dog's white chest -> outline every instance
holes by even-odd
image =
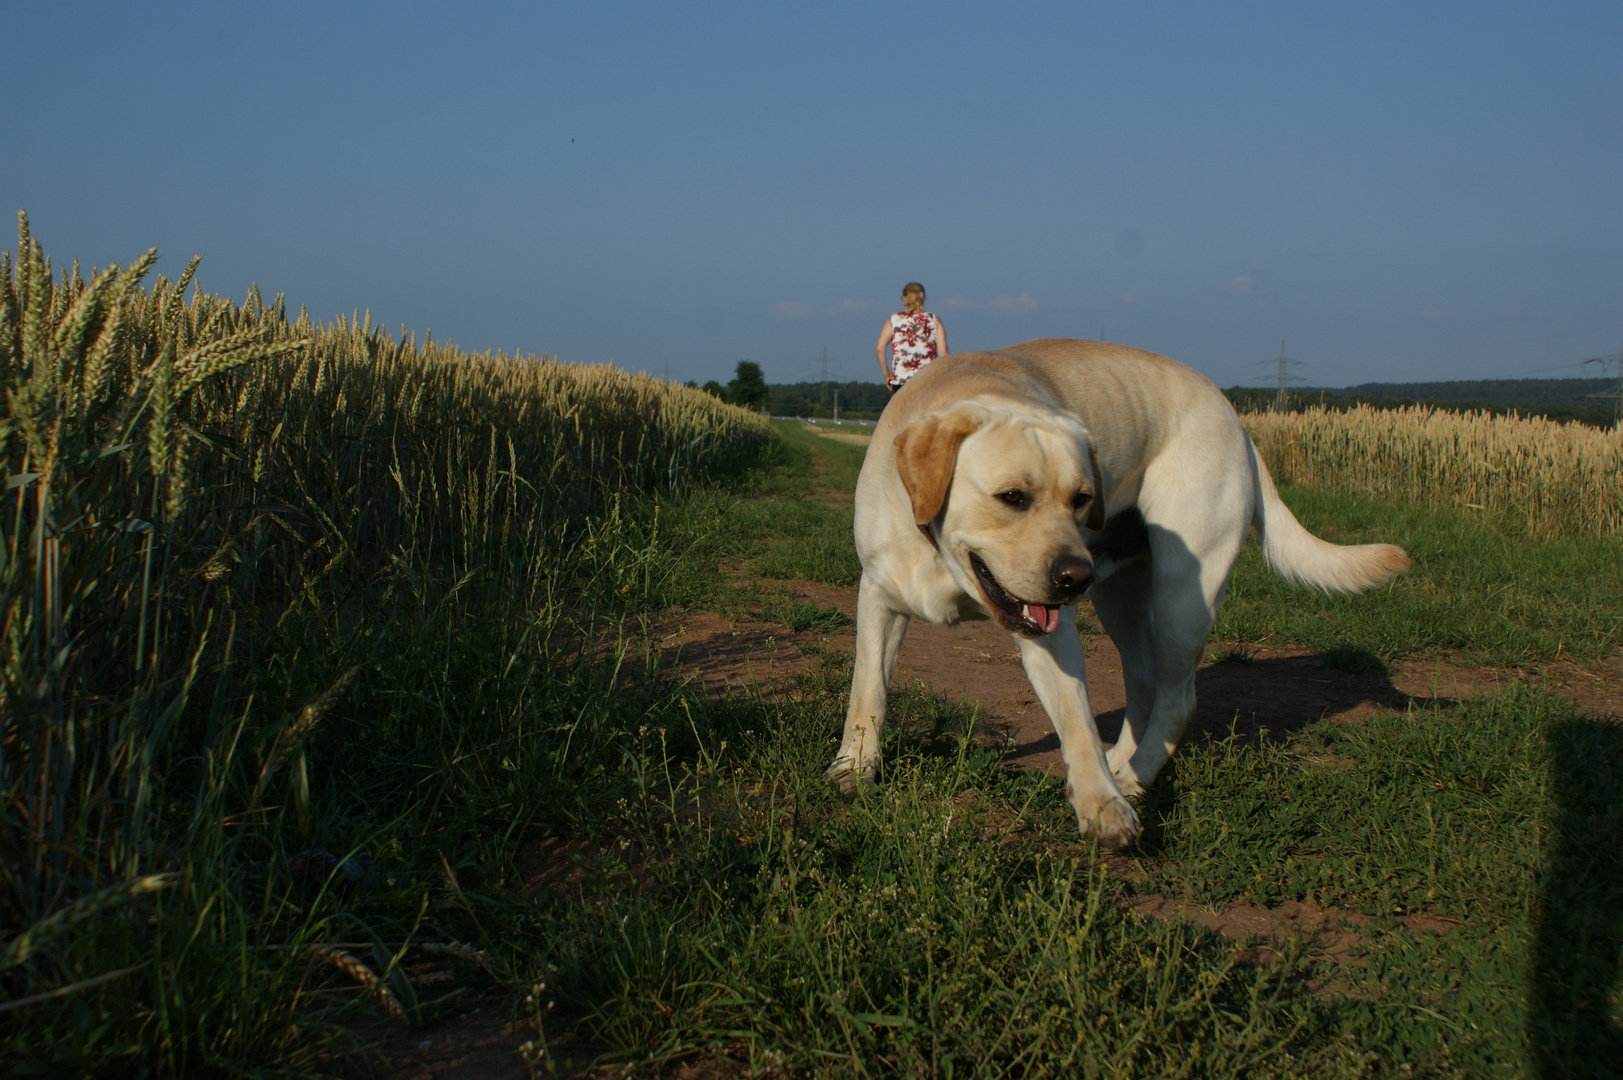
[[[913,569],[910,580],[901,591],[901,597],[912,610],[909,614],[935,624],[955,624],[961,621],[987,619],[988,615],[980,604],[958,584],[938,555],[918,562]]]

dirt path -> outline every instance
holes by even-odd
[[[1277,737],[1322,720],[1352,722],[1386,709],[1446,704],[1524,683],[1544,684],[1595,716],[1623,716],[1623,665],[1615,661],[1588,668],[1558,661],[1530,669],[1472,668],[1441,659],[1403,661],[1357,674],[1327,667],[1322,659],[1303,647],[1233,646],[1213,642],[1197,675],[1197,709],[1186,744],[1227,736],[1232,724],[1243,737],[1263,728]],[[983,717],[1012,740],[1010,766],[1062,773],[1057,736],[1029,684],[1010,636],[987,620],[945,627],[915,621],[909,628],[893,683],[911,682],[978,707]],[[786,677],[815,664],[814,648],[850,656],[855,646],[855,628],[801,633],[757,618],[733,618],[697,611],[678,619],[662,646],[670,660],[711,691],[754,685],[769,693],[783,692]],[[1122,723],[1125,695],[1120,657],[1110,639],[1102,634],[1087,638],[1088,686],[1102,737],[1113,743]],[[812,582],[783,582],[795,597],[855,616],[856,591]],[[1215,662],[1226,654],[1250,656],[1243,662]]]

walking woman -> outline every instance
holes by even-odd
[[[918,282],[910,282],[901,290],[905,310],[890,316],[880,334],[876,348],[876,355],[888,389],[894,393],[907,380],[935,359],[948,353],[944,329],[938,317],[924,310],[925,290]],[[891,349],[891,361],[887,364],[886,347]]]

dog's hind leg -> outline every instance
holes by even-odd
[[[1134,795],[1150,784],[1178,746],[1195,709],[1195,677],[1231,570],[1249,527],[1251,496],[1240,471],[1190,468],[1187,460],[1178,464],[1184,471],[1154,487],[1162,498],[1141,501],[1151,546],[1149,611],[1154,644],[1155,686],[1153,704],[1144,732],[1129,761],[1113,761],[1122,792]],[[1146,475],[1146,493],[1153,488]]]
[[[843,738],[839,751],[824,776],[849,796],[873,788],[879,761],[879,745],[886,714],[886,692],[910,620],[908,615],[896,610],[882,591],[865,574],[859,588],[853,680]]]
[[[1112,773],[1117,773],[1133,756],[1143,739],[1153,711],[1157,682],[1157,664],[1150,606],[1152,591],[1150,560],[1146,558],[1133,562],[1093,585],[1089,592],[1096,615],[1120,654],[1126,693],[1126,708],[1120,735],[1106,755]]]
[[[1085,835],[1096,835],[1101,845],[1117,849],[1130,843],[1141,829],[1137,815],[1124,800],[1110,772],[1091,709],[1086,686],[1083,647],[1076,629],[1074,607],[1061,607],[1057,629],[1039,639],[1012,635],[1020,649],[1024,668],[1059,737],[1067,778],[1066,793]]]

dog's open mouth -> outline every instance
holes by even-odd
[[[1030,636],[1041,636],[1052,632],[1059,624],[1059,606],[1033,603],[1021,600],[1008,592],[1001,586],[981,558],[972,551],[969,555],[970,564],[986,597],[1005,629]]]

